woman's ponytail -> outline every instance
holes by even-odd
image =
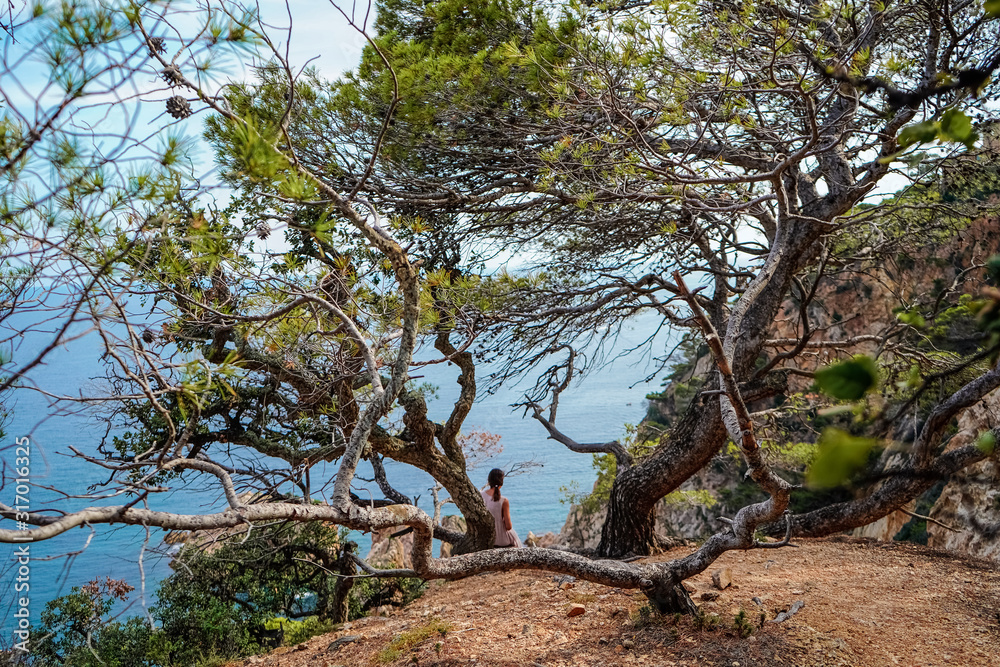
[[[488,483],[493,491],[493,498],[494,502],[499,502],[500,498],[500,487],[502,486],[504,478],[504,473],[501,469],[495,468],[490,471],[488,478]]]

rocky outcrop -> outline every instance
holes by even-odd
[[[381,568],[413,568],[412,553],[414,536],[412,531],[406,531],[397,526],[375,531],[372,534],[372,546],[366,560],[374,566]]]
[[[529,532],[527,537],[525,540],[525,546],[535,548],[554,548],[559,542],[560,536],[552,532],[547,532],[537,537],[533,532]]]
[[[452,531],[464,533],[466,530],[467,523],[464,517],[457,515],[448,515],[441,518],[441,523],[442,527]],[[452,545],[442,541],[440,555],[443,558],[452,556]]]
[[[1000,454],[994,453],[993,457],[972,466],[947,484],[931,511],[930,517],[939,523],[927,522],[928,546],[947,549],[1000,562]],[[966,411],[959,420],[958,431],[948,443],[947,448],[954,449],[977,441],[985,429],[994,429],[1000,426],[1000,389],[989,394],[985,400]]]
[[[859,248],[856,255],[869,257],[852,263],[846,271],[830,270],[807,309],[813,342],[863,339],[849,348],[822,347],[808,349],[795,360],[798,369],[810,371],[857,353],[874,353],[880,343],[863,338],[898,328],[901,309],[931,306],[945,290],[958,289],[967,294],[978,294],[983,285],[980,272],[966,272],[1000,250],[1000,225],[995,217],[983,217],[954,232],[948,240],[912,246],[897,254],[881,254],[879,248]],[[936,500],[931,493],[919,501],[923,512],[934,502],[930,516],[955,531],[927,521],[929,545],[1000,560],[1000,464],[996,457],[973,467],[947,485]],[[748,488],[741,488],[742,476],[731,467],[712,465],[685,483],[681,491],[707,491],[719,504],[662,502],[656,509],[658,536],[698,540],[718,530],[718,516],[728,516],[752,498]],[[687,344],[688,362],[675,368],[669,385],[660,393],[652,396],[647,421],[668,428],[713,369],[709,355],[693,340]],[[589,548],[597,545],[604,518],[603,509],[587,514],[574,505],[560,536],[561,543],[570,548]],[[960,432],[947,445],[954,448],[975,439],[983,430],[1000,425],[1000,398],[996,393],[964,414],[960,423]],[[913,517],[919,502],[915,501],[876,522],[853,531],[855,536],[892,540],[910,523],[922,519]],[[975,347],[974,326],[967,320],[942,318],[938,325],[949,328],[941,340],[965,354]],[[778,316],[770,336],[775,339],[797,339],[801,332],[799,304],[790,298]],[[789,377],[790,390],[804,393],[804,400],[816,406],[820,398],[809,392],[812,381],[806,376]],[[795,431],[795,424],[783,423],[784,437],[791,442],[812,442],[817,434],[812,427]],[[881,468],[888,471],[899,453],[886,451]],[[913,435],[901,431],[894,436],[898,442],[912,441]],[[769,347],[768,356],[791,348]],[[946,223],[941,223],[939,232],[944,235]]]

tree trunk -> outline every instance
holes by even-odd
[[[495,542],[495,530],[493,517],[483,505],[482,512],[477,508],[460,508],[466,521],[467,528],[464,538],[452,546],[452,555],[459,555],[492,548]]]
[[[710,462],[729,437],[722,420],[717,393],[705,394],[720,387],[717,374],[712,371],[701,395],[694,400],[669,434],[667,441],[646,458],[619,474],[612,486],[607,516],[598,550],[599,555],[610,557],[648,554],[655,550],[654,509],[657,502]],[[734,341],[731,364],[739,382],[746,382],[751,375],[770,327],[788,291],[793,276],[815,256],[817,251],[816,239],[820,237],[822,228],[803,220],[788,220],[774,241],[768,262],[757,278],[764,281],[735,322],[727,321],[725,339]]]
[[[696,398],[671,432],[667,441],[639,463],[619,473],[613,483],[608,503],[608,510],[597,551],[601,557],[619,558],[635,555],[648,555],[655,552],[659,547],[655,534],[655,505],[662,497],[679,487],[683,482],[707,464],[726,441],[726,434],[717,402],[712,396],[705,400]],[[714,377],[706,386],[707,390],[717,389],[718,383]]]
[[[601,539],[597,549],[599,557],[622,558],[631,556],[646,555],[656,552],[659,548],[654,529],[655,525],[654,506],[638,510],[639,500],[632,497],[625,486],[615,483],[612,488],[608,503],[606,518],[602,528]]]
[[[642,588],[644,593],[658,612],[662,614],[672,614],[676,613],[687,614],[697,614],[697,607],[680,581],[673,577],[664,577],[655,581],[650,581],[651,585]]]
[[[346,576],[338,577],[335,587],[333,602],[330,606],[329,618],[335,623],[346,623],[349,619],[349,606],[350,592],[355,580],[352,575],[355,575],[357,570],[356,565],[351,557],[351,552],[358,546],[352,542],[346,542],[341,548],[337,563],[337,569],[338,573]]]

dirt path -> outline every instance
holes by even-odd
[[[636,592],[608,588],[532,571],[483,575],[456,582],[434,582],[423,597],[406,609],[348,624],[343,630],[239,664],[284,667],[496,665],[500,666],[707,665],[733,667],[784,665],[796,667],[838,665],[862,667],[1000,666],[1000,570],[995,564],[959,558],[915,545],[838,539],[803,541],[801,548],[728,553],[712,568],[731,568],[733,585],[721,592],[713,588],[709,571],[687,582],[705,615],[703,620],[652,617],[641,612],[646,599]],[[805,605],[784,623],[761,622],[762,612],[768,621],[800,599]],[[754,633],[744,638],[734,627],[734,617],[742,610]],[[567,617],[573,604],[585,607],[583,615]],[[330,645],[344,635],[359,638],[339,646]],[[663,555],[663,560],[684,554],[685,548]],[[396,655],[386,651],[395,638]]]

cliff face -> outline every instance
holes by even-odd
[[[976,294],[982,289],[981,271],[969,270],[1000,251],[1000,221],[989,217],[976,220],[947,239],[894,256],[858,262],[834,269],[821,283],[807,311],[813,342],[842,341],[882,334],[901,327],[897,313],[918,305],[927,310],[941,295]],[[925,513],[932,502],[930,517],[949,528],[927,521],[928,544],[1000,561],[1000,464],[995,456],[947,484],[936,500],[931,495],[921,500]],[[759,499],[753,487],[743,483],[740,464],[721,454],[711,465],[681,486],[682,491],[707,491],[718,501],[716,505],[662,502],[657,507],[657,533],[665,538],[700,539],[719,529],[718,516],[731,516],[739,507]],[[713,366],[706,350],[699,350],[651,405],[646,418],[668,428],[677,414],[684,409]],[[957,447],[974,440],[985,430],[1000,425],[1000,392],[996,392],[961,417],[959,431],[946,446]],[[586,515],[577,507],[572,507],[560,539],[567,547],[590,548],[598,544],[604,511]],[[911,531],[919,503],[915,501],[900,510],[855,531],[855,536],[891,540],[904,530]],[[810,371],[854,354],[875,353],[878,342],[866,341],[848,348],[818,347],[807,349],[794,363],[799,369]],[[797,339],[802,332],[799,302],[790,299],[780,312],[770,336],[774,339]],[[934,344],[966,352],[976,345],[969,323],[955,320],[938,331],[941,338]],[[794,442],[808,442],[815,438],[815,429],[791,426],[785,437]],[[791,376],[791,390],[805,393],[805,400],[811,403],[809,377]],[[886,450],[880,467],[887,469],[899,454]],[[801,470],[789,464],[783,474],[794,481]],[[913,433],[897,432],[896,440],[905,446]],[[770,347],[768,357],[791,347]],[[886,384],[900,378],[886,378]]]
[[[991,458],[972,466],[947,484],[929,514],[937,523],[927,522],[928,546],[947,549],[1000,562],[1000,463],[996,454]],[[966,412],[959,421],[959,431],[949,442],[947,448],[952,449],[976,442],[983,430],[1000,425],[1000,389],[992,393],[983,401]]]
[[[947,242],[929,243],[906,254],[863,261],[844,267],[823,280],[813,301],[807,308],[810,327],[814,332],[810,342],[846,341],[860,337],[882,334],[900,326],[897,312],[919,305],[928,310],[945,291],[977,295],[983,286],[983,271],[969,271],[1000,251],[1000,221],[994,217],[984,217],[955,232]],[[847,350],[830,349],[806,350],[795,361],[797,368],[809,371],[853,354],[874,353],[880,344],[875,341],[862,341]],[[791,300],[785,303],[772,332],[773,339],[797,339],[802,333],[798,303]],[[797,377],[791,379],[803,390],[811,383],[808,378]],[[951,338],[969,335],[970,331],[948,331]]]

